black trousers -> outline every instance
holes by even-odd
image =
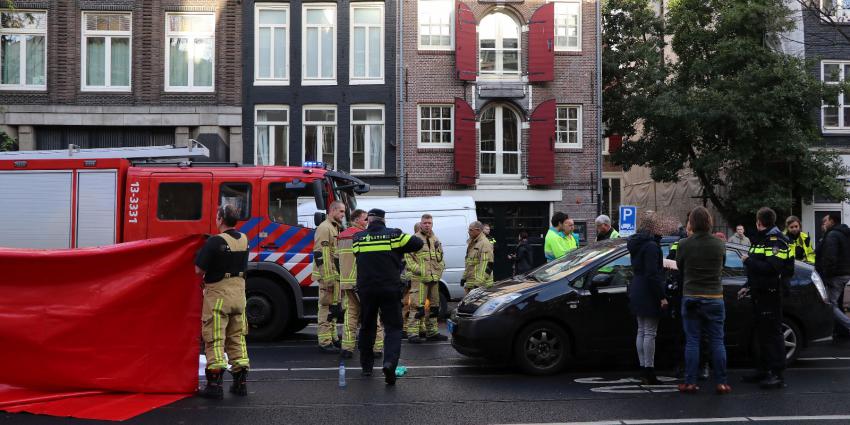
[[[394,370],[399,361],[401,346],[401,334],[403,325],[401,296],[399,288],[357,288],[361,304],[361,321],[358,342],[360,349],[361,366],[365,370],[371,370],[374,362],[373,348],[376,335],[377,318],[379,314],[384,327],[384,364],[388,364]]]
[[[785,340],[782,328],[782,313],[781,296],[776,289],[772,291],[760,291],[753,294],[755,331],[758,344],[758,356],[756,364],[758,370],[766,372],[770,371],[780,375],[785,368]]]

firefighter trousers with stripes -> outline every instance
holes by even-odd
[[[224,369],[229,362],[234,372],[249,367],[249,361],[245,339],[248,330],[245,314],[246,299],[245,292],[245,279],[236,277],[224,279],[218,282],[204,285],[204,298],[202,312],[202,336],[204,341],[207,364],[207,369]]]
[[[319,291],[317,327],[318,344],[321,346],[328,346],[339,340],[337,332],[337,326],[338,322],[336,317],[330,318],[331,306],[339,306],[340,302],[340,284],[338,280],[323,281],[319,280]]]
[[[343,307],[345,311],[342,340],[341,345],[342,350],[353,352],[357,341],[358,329],[360,324],[361,308],[360,302],[355,290],[351,289],[342,290],[343,294]],[[373,351],[378,352],[383,352],[384,337],[382,324],[379,319],[377,326],[377,332],[375,342],[373,347]]]
[[[436,335],[439,331],[437,322],[438,318],[440,301],[439,296],[439,286],[438,282],[433,282],[425,283],[414,280],[411,285],[410,294],[410,303],[406,329],[409,336],[416,335],[424,329],[426,336],[431,336]]]

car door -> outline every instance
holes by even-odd
[[[215,215],[210,200],[212,177],[211,173],[195,172],[184,173],[154,173],[150,180],[149,196],[151,212],[148,216],[148,238],[152,238],[164,236],[188,234],[200,234],[212,232],[215,225]]]
[[[723,291],[726,310],[725,331],[725,345],[732,350],[742,349],[747,350],[752,332],[753,319],[751,297],[746,297],[739,300],[736,294],[747,281],[746,272],[740,253],[732,248],[726,250],[722,279]]]
[[[618,352],[634,350],[634,338],[636,334],[636,322],[629,309],[628,286],[633,277],[630,254],[626,254],[606,261],[603,265],[594,268],[585,278],[585,287],[589,287],[594,278],[598,281],[600,276],[604,276],[608,282],[605,286],[597,287],[589,296],[589,301],[586,305],[587,311],[586,315],[592,323],[594,328],[598,330],[590,339],[593,349],[608,352]]]

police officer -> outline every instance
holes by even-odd
[[[344,318],[341,356],[347,359],[353,357],[353,352],[355,347],[361,312],[360,300],[355,289],[356,285],[357,270],[353,248],[353,236],[367,228],[367,214],[365,210],[356,209],[351,215],[352,226],[340,233],[338,240],[338,250],[340,262],[340,284],[343,301]],[[373,349],[376,357],[381,357],[383,349],[383,329],[380,322],[378,322],[377,335]]]
[[[754,383],[758,382],[764,389],[784,387],[783,373],[785,366],[785,344],[782,326],[782,295],[794,272],[794,255],[790,252],[787,237],[775,226],[776,214],[772,209],[764,207],[758,211],[756,225],[758,233],[752,242],[748,255],[744,257],[744,264],[747,270],[747,282],[739,292],[739,298],[749,293],[752,297],[757,337],[759,348],[759,359],[756,373],[743,378],[744,382]]]
[[[216,223],[221,233],[208,239],[196,258],[195,267],[196,273],[203,275],[204,287],[204,296],[202,312],[202,334],[205,346],[207,383],[200,395],[207,398],[223,399],[223,373],[229,362],[234,383],[230,386],[230,392],[242,396],[247,395],[246,381],[249,365],[245,336],[247,332],[245,313],[246,302],[244,277],[248,261],[248,237],[234,229],[239,217],[236,207],[224,204],[217,212]]]
[[[387,385],[394,385],[396,380],[395,372],[400,356],[402,323],[401,304],[402,288],[401,284],[402,258],[405,253],[419,251],[423,245],[422,240],[405,233],[398,229],[387,228],[384,221],[385,211],[378,209],[371,209],[368,214],[369,223],[366,230],[358,233],[354,236],[353,251],[356,257],[357,273],[357,292],[360,298],[362,310],[362,320],[359,337],[360,358],[363,375],[371,377],[374,360],[373,346],[379,311],[385,330],[383,371]]]
[[[493,268],[494,260],[492,243],[490,244],[483,232],[483,224],[477,220],[469,224],[468,231],[469,237],[467,251],[465,261],[465,270],[461,280],[461,285],[463,285],[466,293],[477,287],[489,287],[493,285]]]
[[[424,242],[423,247],[417,252],[406,254],[406,264],[411,277],[410,304],[411,314],[407,322],[408,342],[413,343],[420,343],[424,340],[418,335],[420,327],[424,324],[426,334],[425,341],[445,341],[449,338],[439,333],[437,321],[439,314],[440,297],[439,290],[439,283],[445,268],[442,245],[433,231],[433,217],[429,214],[423,214],[420,223],[420,231],[414,235]],[[430,304],[427,311],[425,307],[426,299]]]
[[[785,236],[789,239],[789,247],[790,251],[796,260],[804,261],[810,264],[815,264],[816,255],[811,238],[807,233],[801,231],[801,222],[799,218],[795,216],[789,216],[786,220]]]
[[[338,353],[340,344],[337,329],[337,322],[343,320],[340,304],[339,260],[337,252],[337,242],[339,233],[345,214],[345,205],[341,202],[335,201],[328,207],[328,215],[325,221],[321,223],[315,231],[313,253],[314,259],[312,276],[313,280],[318,282],[319,290],[317,327],[318,343],[321,351],[327,353]]]

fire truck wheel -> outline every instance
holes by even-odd
[[[270,341],[280,336],[291,322],[293,310],[291,296],[274,280],[261,276],[255,276],[247,278],[246,291],[247,304],[246,309],[246,314],[249,326],[248,336],[251,341]]]

